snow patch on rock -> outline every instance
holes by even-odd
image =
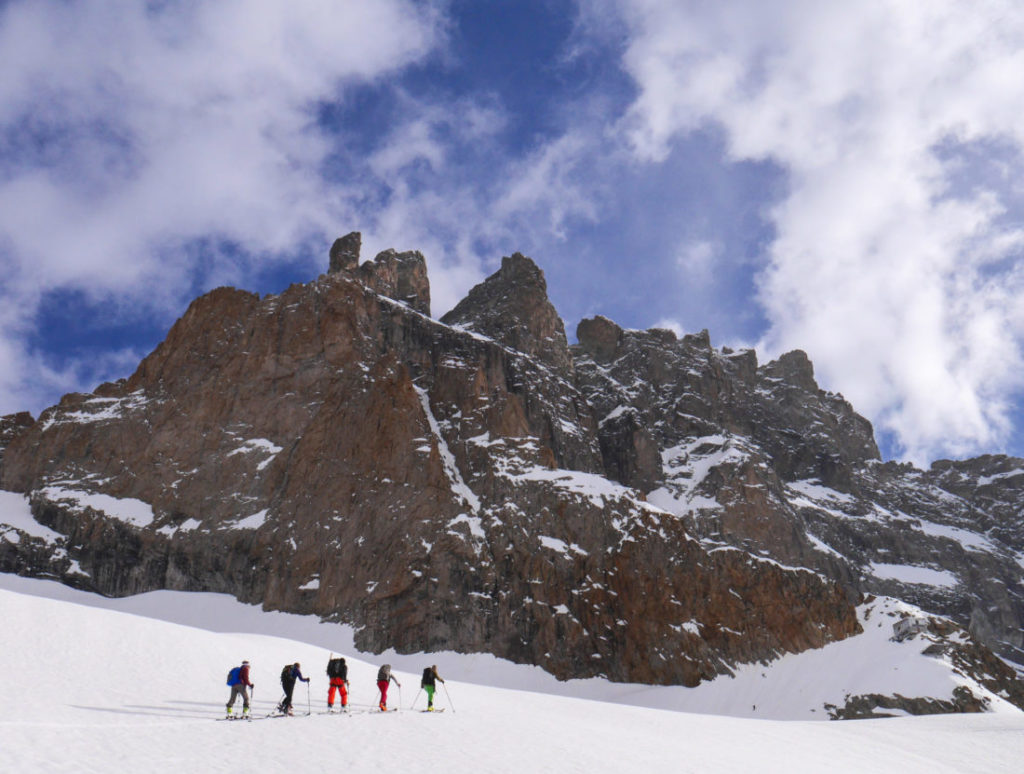
[[[82,510],[89,508],[103,513],[109,517],[142,528],[150,526],[155,518],[152,506],[146,502],[133,498],[118,498],[105,494],[65,488],[53,485],[39,490],[42,495],[51,501],[58,502],[75,510]]]
[[[51,543],[63,538],[61,534],[40,524],[33,518],[28,498],[23,494],[4,490],[0,490],[0,525],[6,524],[31,536],[39,538]],[[19,533],[12,531],[6,531],[3,536],[10,542],[15,543],[20,541]]]

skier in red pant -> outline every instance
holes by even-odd
[[[327,674],[329,678],[329,689],[327,703],[330,712],[333,708],[335,693],[337,692],[340,697],[341,710],[345,712],[348,702],[348,694],[347,665],[344,657],[330,658],[327,668]]]
[[[391,680],[401,688],[399,681],[394,676],[391,672],[391,664],[385,664],[380,669],[377,676],[377,685],[380,692],[380,702],[379,707],[381,711],[387,711],[387,693]]]

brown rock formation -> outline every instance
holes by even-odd
[[[0,416],[0,463],[2,463],[3,455],[5,449],[17,436],[24,432],[33,425],[35,421],[29,412],[20,412],[13,414]]]
[[[129,594],[159,588],[226,591],[246,601],[356,625],[358,645],[367,649],[484,651],[545,667],[560,677],[604,675],[616,680],[694,684],[736,664],[823,644],[850,634],[858,627],[846,590],[808,571],[789,570],[738,551],[705,549],[679,518],[644,503],[642,493],[604,479],[605,453],[590,404],[571,382],[572,366],[562,324],[545,296],[543,276],[528,259],[515,255],[446,318],[473,333],[426,317],[429,295],[422,255],[388,252],[354,270],[358,234],[332,249],[332,273],[268,298],[223,287],[197,300],[131,377],[87,395],[68,395],[12,440],[0,471],[4,488],[31,493],[36,518],[66,536],[62,547],[84,572],[73,581],[106,594]],[[643,485],[660,476],[654,434],[635,421],[607,427],[632,443],[621,469],[650,472]],[[0,568],[71,575],[70,568],[0,545]]]
[[[548,299],[546,282],[543,273],[533,261],[518,252],[509,257],[504,257],[499,271],[477,286],[453,309],[441,319],[446,325],[466,327],[499,341],[514,350],[535,358],[560,370],[572,372],[572,363],[562,321]]]
[[[361,232],[352,232],[335,240],[330,250],[329,257],[329,273],[352,272],[358,267],[361,250]]]

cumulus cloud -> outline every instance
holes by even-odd
[[[597,195],[589,188],[596,182],[588,167],[592,162],[599,143],[592,135],[582,130],[570,130],[557,138],[541,146],[514,166],[507,184],[495,203],[496,210],[503,218],[519,218],[521,232],[529,232],[532,223],[540,222],[543,228],[561,238],[565,238],[569,223],[580,219],[595,220],[598,216]]]
[[[442,103],[427,96],[404,94],[401,100],[402,121],[385,134],[381,148],[369,157],[373,183],[386,191],[374,210],[372,225],[363,234],[368,253],[387,245],[419,249],[428,257],[445,255],[445,261],[430,262],[432,309],[438,316],[454,306],[471,287],[496,268],[502,255],[541,249],[550,260],[552,244],[565,243],[579,224],[595,222],[608,199],[605,174],[595,171],[596,160],[614,150],[598,129],[574,124],[523,151],[510,151],[501,138],[509,119],[505,109],[489,94],[477,94]]]
[[[25,339],[45,294],[70,288],[95,301],[116,295],[139,307],[169,309],[192,291],[198,274],[222,281],[238,280],[245,262],[267,264],[287,260],[312,239],[325,241],[356,219],[357,186],[328,185],[320,171],[338,142],[316,119],[319,104],[343,101],[353,86],[369,85],[436,50],[444,25],[428,4],[402,0],[331,4],[314,1],[227,0],[199,3],[75,3],[34,0],[6,3],[0,10],[0,262],[4,274],[0,303],[9,313],[0,340],[5,368],[0,384],[0,409],[34,406],[50,384],[73,380],[75,371],[45,375]],[[232,258],[224,261],[225,251],[195,249],[195,241],[232,244]]]
[[[690,281],[699,285],[709,285],[713,280],[715,267],[719,252],[719,248],[713,243],[707,240],[687,241],[680,247],[676,256],[676,264],[679,269],[684,272]]]
[[[1011,214],[1024,200],[1018,182],[1024,169],[1024,84],[1018,76],[1024,63],[1024,19],[1012,2],[944,0],[923,3],[877,0],[855,3],[724,0],[715,4],[669,0],[622,0],[615,5],[628,30],[623,62],[640,91],[621,127],[638,158],[656,162],[691,131],[710,124],[724,130],[731,160],[771,160],[787,174],[787,192],[771,213],[776,235],[759,279],[760,299],[771,325],[758,347],[770,354],[797,347],[810,351],[821,382],[842,392],[892,438],[901,454],[915,460],[997,447],[1011,431],[1012,402],[1024,382],[1022,230]],[[979,146],[999,149],[998,163],[984,174],[972,174]]]
[[[463,66],[443,44],[452,27],[445,0],[377,0],[372,3],[327,4],[314,0],[213,0],[201,3],[139,3],[122,0],[100,4],[18,0],[0,7],[0,307],[9,311],[0,335],[0,412],[45,406],[66,390],[91,389],[99,380],[126,374],[136,353],[130,347],[106,357],[50,358],[38,348],[38,316],[64,292],[127,317],[150,314],[167,323],[195,293],[220,283],[249,286],[253,275],[306,261],[312,274],[323,269],[326,244],[349,227],[361,229],[366,258],[383,248],[421,249],[430,263],[433,305],[438,314],[453,306],[502,254],[531,248],[546,238],[564,239],[570,223],[595,218],[593,195],[583,175],[601,139],[577,128],[514,153],[502,144],[508,117],[498,97],[486,91],[416,91],[401,80],[409,65]]]

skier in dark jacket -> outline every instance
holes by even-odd
[[[433,711],[433,700],[436,687],[436,681],[445,682],[439,675],[437,671],[437,665],[424,669],[421,681],[421,688],[426,692],[428,701],[427,711]]]
[[[377,685],[380,692],[380,700],[379,707],[381,711],[387,711],[387,694],[390,682],[393,681],[401,688],[399,681],[394,676],[391,672],[391,664],[385,664],[380,669],[377,676]]]
[[[292,715],[292,696],[296,680],[300,680],[306,683],[310,682],[310,678],[304,678],[301,672],[300,665],[297,661],[295,664],[286,667],[282,670],[281,681],[285,696],[278,708],[283,714]]]
[[[329,712],[333,707],[335,692],[339,693],[342,712],[347,708],[348,700],[348,692],[347,665],[345,659],[341,656],[330,659],[327,668],[327,674],[329,678],[329,689],[327,702]]]
[[[227,717],[233,716],[233,707],[238,696],[242,696],[243,704],[242,717],[248,717],[250,709],[249,699],[249,695],[246,689],[254,687],[254,685],[250,680],[250,666],[248,661],[244,660],[240,667],[234,682],[229,682],[231,689],[231,694],[227,706]]]

